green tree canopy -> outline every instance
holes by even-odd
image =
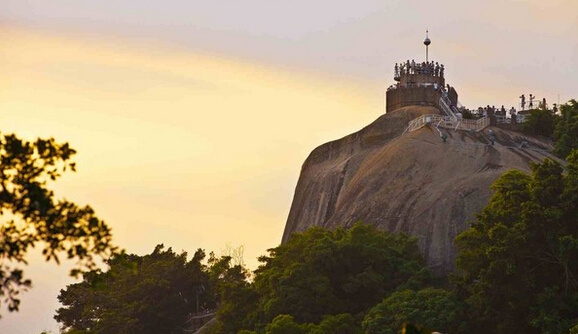
[[[369,311],[363,322],[363,327],[364,333],[371,334],[397,334],[404,323],[408,322],[430,328],[443,333],[457,333],[461,328],[460,324],[461,314],[463,307],[454,292],[441,289],[435,289],[430,287],[419,291],[405,290],[395,292]]]
[[[457,265],[459,271],[456,281],[469,307],[470,320],[473,326],[473,331],[500,333],[559,333],[568,332],[569,327],[578,321],[578,240],[578,152],[573,152],[568,158],[568,164],[565,168],[558,163],[548,159],[540,164],[533,164],[531,176],[515,170],[503,174],[492,186],[493,194],[487,207],[481,212],[476,223],[455,238],[458,250]]]
[[[255,284],[257,291],[262,297],[262,306],[266,317],[270,319],[279,314],[290,314],[299,322],[319,322],[324,315],[345,313],[356,314],[364,311],[376,304],[385,296],[396,289],[419,286],[429,274],[429,270],[425,267],[415,239],[406,236],[379,231],[368,225],[358,224],[348,230],[341,229],[331,230],[313,228],[292,238],[285,244],[270,250],[270,256],[260,258],[264,264],[256,271]]]
[[[561,157],[565,157],[574,149],[578,149],[578,102],[573,99],[560,107],[561,115],[560,119],[556,124],[554,133],[555,145],[555,152]]]
[[[325,316],[319,324],[314,324],[310,323],[300,324],[295,322],[292,316],[288,315],[280,315],[274,318],[272,322],[266,326],[265,333],[268,334],[361,334],[362,330],[357,326],[353,317],[349,314],[340,314],[338,315],[333,315]],[[257,333],[255,332],[248,332],[244,334]]]
[[[58,263],[61,256],[77,260],[77,265],[70,274],[77,274],[81,270],[95,268],[95,256],[106,258],[116,250],[111,241],[111,229],[96,216],[92,208],[88,206],[80,207],[69,201],[55,199],[54,193],[48,188],[49,182],[57,180],[65,171],[75,171],[75,164],[72,160],[75,152],[69,145],[56,143],[54,139],[38,139],[33,142],[23,140],[14,135],[0,135],[0,303],[5,303],[10,311],[18,310],[19,302],[18,295],[20,291],[31,286],[31,281],[24,278],[21,265],[26,264],[26,253],[33,247],[41,244],[43,257],[48,261],[52,260]]]
[[[60,292],[58,299],[64,306],[58,310],[55,319],[62,324],[67,333],[181,333],[188,315],[196,311],[198,297],[200,309],[214,308],[215,304],[209,289],[209,278],[202,261],[206,255],[200,248],[188,262],[186,253],[176,254],[170,248],[166,250],[159,244],[151,254],[143,256],[122,254],[115,256],[108,261],[109,270],[105,272],[93,271],[85,274],[82,282],[68,286]]]
[[[219,320],[215,327],[215,333],[237,333],[240,328],[248,328],[253,321],[250,316],[254,312],[258,297],[252,285],[248,280],[250,276],[249,271],[241,265],[242,261],[236,261],[230,256],[215,257],[211,252],[209,260],[209,282],[210,290],[213,295],[214,300],[218,301],[219,306],[218,311],[218,316]],[[238,262],[236,265],[232,262]]]
[[[522,125],[524,133],[532,135],[545,136],[543,137],[551,138],[553,137],[555,125],[557,121],[558,116],[555,115],[553,111],[545,109],[533,109],[527,117],[525,121]]]
[[[262,265],[255,273],[254,284],[247,286],[238,301],[224,301],[232,309],[238,309],[234,305],[250,309],[250,313],[240,314],[235,318],[237,322],[219,317],[219,321],[225,323],[229,331],[223,333],[235,333],[241,329],[263,331],[267,324],[271,323],[268,328],[272,331],[273,319],[280,315],[288,315],[295,324],[320,324],[328,315],[349,314],[354,317],[360,316],[392,292],[401,289],[421,287],[431,274],[420,255],[415,238],[385,232],[364,224],[358,224],[347,230],[340,228],[333,230],[318,228],[312,228],[303,233],[293,235],[287,243],[269,250],[269,255],[260,258]],[[292,326],[287,319],[283,317],[283,321]],[[361,317],[356,322],[359,328]]]

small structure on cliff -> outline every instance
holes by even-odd
[[[431,43],[426,31],[426,37],[424,41],[426,48],[426,60],[422,63],[408,60],[395,64],[394,75],[395,84],[389,87],[386,93],[386,112],[388,113],[406,106],[431,106],[436,107],[450,117],[457,118],[459,113],[458,107],[458,95],[456,90],[449,85],[446,85],[444,75],[445,69],[444,65],[433,61],[429,61],[428,52],[428,48]]]
[[[423,115],[410,121],[406,132],[415,131],[429,124],[434,124],[441,138],[446,142],[447,134],[442,133],[441,128],[457,130],[465,130],[479,132],[491,124],[497,124],[495,115],[483,115],[474,119],[462,119],[463,108],[458,101],[458,94],[455,88],[446,83],[444,75],[446,66],[437,62],[429,61],[428,48],[431,42],[426,30],[426,37],[423,43],[426,48],[425,62],[417,62],[408,60],[394,65],[394,79],[396,83],[388,88],[386,94],[386,113],[390,113],[405,107],[436,107],[439,113]],[[493,123],[490,121],[493,116]]]

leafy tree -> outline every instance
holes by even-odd
[[[561,157],[565,157],[574,149],[578,149],[578,102],[573,99],[560,107],[561,115],[560,119],[556,124],[554,133],[555,145],[555,152]]]
[[[150,255],[142,256],[122,254],[114,257],[108,261],[109,271],[101,273],[94,271],[85,274],[83,282],[70,285],[59,293],[58,299],[65,306],[57,310],[55,319],[62,324],[65,331],[71,333],[181,333],[187,316],[196,311],[196,298],[199,297],[201,309],[213,307],[210,293],[198,288],[208,285],[208,278],[202,263],[206,253],[199,249],[189,262],[186,253],[176,254],[170,248],[166,250],[159,244]]]
[[[533,164],[531,176],[515,170],[503,174],[492,186],[494,193],[487,207],[481,212],[476,223],[455,238],[458,250],[457,265],[459,272],[456,280],[460,293],[467,301],[473,332],[518,333],[565,333],[578,318],[578,225],[576,220],[578,203],[578,152],[574,151],[568,158],[568,164],[565,168],[556,162],[548,159],[541,164]]]
[[[330,230],[314,228],[300,234],[294,234],[287,243],[269,250],[269,256],[260,257],[262,264],[255,273],[254,283],[244,290],[252,301],[243,305],[231,301],[231,309],[250,305],[251,313],[239,314],[234,326],[228,327],[237,331],[241,329],[264,331],[266,325],[273,329],[273,319],[279,315],[288,315],[298,324],[320,324],[328,315],[349,314],[355,316],[368,310],[393,291],[408,288],[417,288],[430,278],[431,272],[425,266],[414,238],[380,231],[368,225],[357,224],[348,230],[342,229]]]
[[[61,256],[77,260],[77,265],[70,274],[77,274],[83,269],[95,269],[95,256],[106,258],[117,249],[111,244],[111,230],[103,221],[97,218],[92,208],[88,206],[80,207],[73,203],[65,200],[56,200],[53,192],[48,188],[49,182],[56,180],[67,170],[75,171],[75,164],[72,160],[75,152],[69,145],[56,143],[54,139],[38,139],[33,142],[23,140],[14,135],[0,135],[0,214],[3,218],[0,222],[0,303],[5,303],[10,311],[18,311],[19,304],[18,293],[31,287],[31,281],[24,278],[21,265],[26,263],[26,257],[28,250],[40,244],[43,248],[42,253],[46,261],[54,261],[58,263]]]
[[[295,322],[292,316],[288,315],[279,315],[273,319],[271,323],[267,324],[265,331],[266,334],[360,334],[362,333],[361,329],[357,326],[353,317],[349,314],[342,314],[338,315],[331,315],[324,317],[322,321],[317,325],[312,323],[300,324]],[[252,331],[241,331],[240,334],[255,334],[258,332]]]
[[[532,135],[536,135],[543,136],[549,138],[553,137],[555,124],[557,120],[557,116],[551,110],[541,109],[534,109],[530,111],[530,112],[522,126],[524,133]]]
[[[210,267],[208,273],[210,290],[213,294],[213,298],[219,305],[218,312],[218,320],[215,331],[218,333],[237,333],[242,327],[247,327],[252,314],[254,313],[258,298],[253,286],[248,281],[250,274],[242,265],[242,261],[235,260],[230,256],[223,256],[217,259],[212,252],[209,259]],[[232,264],[233,261],[238,264]]]
[[[299,324],[295,322],[292,316],[288,315],[280,315],[275,317],[271,323],[266,326],[266,334],[306,334],[310,333],[311,329],[307,324]]]
[[[363,322],[364,333],[371,334],[397,334],[404,323],[408,322],[434,329],[441,332],[457,332],[461,328],[459,322],[461,318],[460,312],[463,308],[460,302],[452,291],[430,288],[417,291],[407,290],[395,292],[369,311]]]
[[[317,325],[317,331],[313,331],[312,334],[358,334],[363,333],[361,329],[357,324],[355,319],[352,315],[348,314],[339,314],[337,315],[329,315],[324,317],[319,325]]]
[[[324,315],[346,313],[355,314],[364,311],[377,303],[387,294],[403,286],[420,285],[430,272],[424,265],[415,240],[406,236],[379,231],[368,225],[358,224],[348,230],[338,229],[333,231],[315,228],[309,230],[292,238],[285,244],[270,250],[270,256],[260,258],[264,264],[256,272],[255,284],[258,292],[263,298],[263,310],[267,318],[271,318],[278,314],[290,314],[299,322],[319,322]]]

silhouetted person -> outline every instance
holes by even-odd
[[[521,109],[524,110],[525,110],[526,99],[524,94],[523,93],[520,97],[521,101]]]

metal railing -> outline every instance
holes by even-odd
[[[451,103],[447,97],[447,95],[443,95],[440,97],[439,104],[443,112],[449,117],[450,117],[455,120],[458,118],[450,106],[452,104]]]
[[[413,132],[429,124],[434,124],[436,128],[440,127],[444,128],[448,128],[456,130],[472,130],[477,132],[482,130],[489,125],[489,119],[485,117],[475,120],[453,118],[449,116],[445,116],[434,114],[426,114],[418,117],[410,121],[406,132]]]
[[[510,124],[511,122],[511,118],[506,118],[506,116],[500,115],[495,115],[496,120],[496,124]]]

